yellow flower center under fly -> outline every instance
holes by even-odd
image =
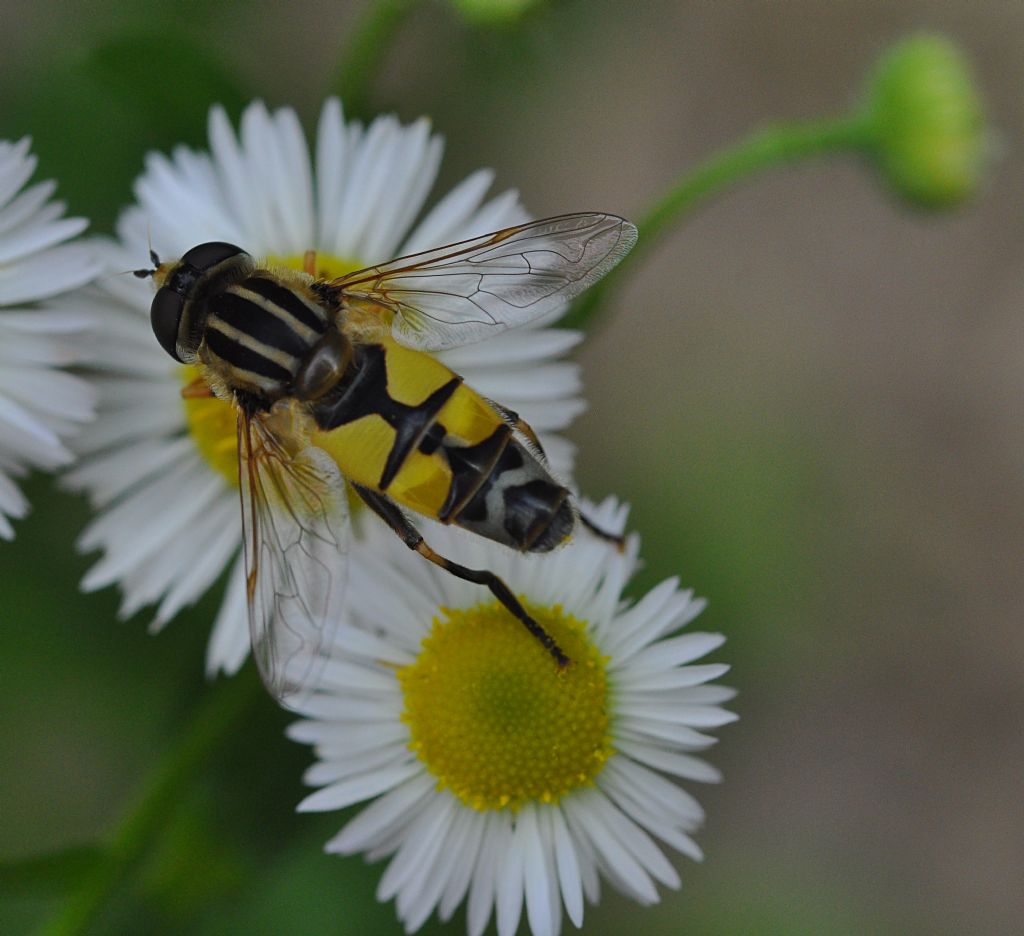
[[[238,486],[237,424],[235,412],[230,404],[218,397],[190,396],[183,399],[186,421],[189,431],[198,450],[212,468],[234,486]],[[194,365],[183,365],[178,369],[183,388],[201,380],[199,369]]]
[[[591,783],[613,752],[609,728],[606,661],[587,637],[585,624],[556,607],[527,606],[531,614],[550,633],[573,662],[562,671],[534,637],[496,602],[462,610],[442,609],[415,662],[397,672],[404,697],[403,721],[410,727],[412,748],[434,776],[466,805],[478,809],[516,809],[528,801],[554,802],[576,789]]]
[[[183,399],[187,427],[200,453],[214,470],[234,486],[238,486],[237,440],[236,417],[230,404],[216,397],[190,396]],[[316,278],[331,279],[360,268],[363,264],[330,255],[317,253],[316,258]],[[283,267],[300,270],[304,268],[304,255],[277,256],[271,255],[266,258],[266,267]],[[193,365],[181,365],[179,375],[183,388],[201,379],[198,368]]]

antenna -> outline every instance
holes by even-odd
[[[159,257],[152,246],[150,225],[147,222],[147,234],[148,252],[150,260],[153,265],[153,269],[140,269],[132,271],[133,275],[141,279],[152,277],[158,270],[161,264]]]

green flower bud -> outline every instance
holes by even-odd
[[[491,25],[499,25],[514,22],[535,7],[540,5],[543,0],[451,0],[452,5],[461,13],[466,20],[476,24]]]
[[[890,49],[877,64],[868,86],[867,128],[872,149],[885,175],[897,191],[912,202],[925,207],[941,208],[956,205],[973,195],[981,181],[988,151],[980,98],[965,57],[953,43],[939,35],[924,34],[907,39]]]

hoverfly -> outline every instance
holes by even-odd
[[[204,386],[197,391],[231,401],[237,409],[238,455],[250,629],[253,652],[266,687],[283,703],[293,702],[312,688],[316,665],[328,652],[334,630],[343,617],[349,530],[347,485],[414,550],[454,575],[485,586],[534,635],[561,666],[570,661],[494,572],[461,566],[433,551],[405,513],[410,510],[526,552],[547,552],[570,538],[580,517],[568,489],[552,476],[535,432],[516,413],[479,395],[430,353],[474,342],[544,316],[600,279],[635,244],[636,228],[623,218],[601,213],[578,213],[526,223],[326,280],[316,277],[315,254],[307,253],[304,271],[260,267],[244,249],[221,241],[199,244],[173,263],[164,263],[151,251],[154,269],[134,271],[155,281],[150,321],[159,343],[174,359],[198,365]],[[330,454],[315,441],[329,438]]]

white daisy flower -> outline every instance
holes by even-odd
[[[171,157],[152,153],[134,187],[138,202],[119,218],[117,241],[103,247],[110,271],[122,271],[147,266],[149,243],[162,259],[173,259],[199,243],[223,239],[273,263],[301,268],[304,252],[316,249],[318,270],[330,277],[402,255],[486,233],[528,219],[515,190],[485,200],[494,173],[484,169],[471,174],[418,219],[438,171],[444,143],[424,118],[408,126],[388,115],[365,126],[344,120],[340,103],[332,98],[323,106],[312,160],[295,111],[287,108],[271,113],[259,102],[246,108],[237,138],[221,108],[210,111],[208,153],[178,147]],[[130,276],[105,279],[82,303],[102,321],[93,349],[100,403],[97,426],[79,446],[84,462],[67,477],[72,487],[86,491],[100,513],[81,536],[80,547],[105,553],[82,582],[87,591],[117,583],[125,594],[120,614],[127,617],[149,603],[159,603],[152,627],[158,629],[207,590],[228,564],[233,570],[208,648],[207,671],[236,671],[248,653],[237,482],[235,416],[230,405],[218,399],[182,399],[180,391],[196,372],[171,360],[153,336],[149,320],[152,286]],[[570,468],[571,447],[553,432],[564,428],[582,409],[577,365],[561,359],[581,335],[539,324],[438,355],[477,390],[519,412],[540,433],[556,472]]]
[[[29,138],[13,143],[0,140],[0,538],[11,540],[15,535],[9,519],[24,517],[29,504],[13,480],[32,467],[48,471],[69,463],[74,458],[63,442],[93,416],[95,394],[84,382],[58,369],[73,362],[79,336],[90,324],[86,316],[53,308],[48,300],[60,293],[78,288],[96,275],[99,266],[86,245],[64,243],[83,231],[88,222],[80,218],[64,218],[65,203],[51,200],[57,184],[49,180],[24,188],[36,168],[37,158],[30,154]]]
[[[720,634],[677,634],[705,605],[669,579],[635,603],[624,602],[622,592],[637,564],[638,540],[631,535],[623,552],[582,531],[569,545],[545,557],[524,556],[432,524],[426,534],[433,547],[454,560],[486,566],[501,576],[574,662],[562,672],[535,639],[481,587],[464,582],[413,555],[385,531],[367,531],[381,542],[355,556],[353,574],[354,623],[342,629],[320,677],[319,690],[298,706],[305,719],[289,727],[291,738],[314,745],[319,761],[308,772],[306,782],[322,788],[300,803],[300,811],[338,810],[373,798],[326,846],[329,852],[391,858],[377,890],[379,900],[393,899],[408,933],[417,930],[435,910],[444,921],[467,899],[469,934],[481,934],[494,910],[500,936],[516,932],[523,903],[534,936],[559,932],[563,908],[576,927],[582,924],[584,900],[598,901],[600,877],[644,905],[658,901],[657,884],[677,888],[680,877],[655,840],[697,860],[702,855],[691,836],[704,819],[700,804],[670,778],[716,782],[719,773],[695,754],[715,742],[705,731],[735,720],[720,704],[733,697],[732,689],[706,684],[728,671],[723,664],[692,664],[724,642]],[[590,514],[605,530],[622,531],[626,511],[610,499]]]

